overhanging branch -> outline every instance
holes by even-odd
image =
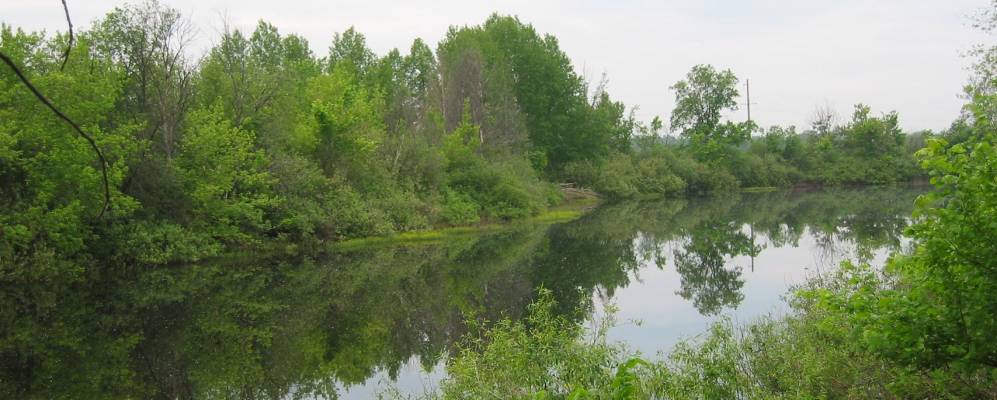
[[[110,197],[109,182],[107,172],[107,163],[103,154],[92,137],[88,134],[75,122],[57,108],[37,89],[17,66],[11,58],[2,52],[0,52],[0,59],[11,68],[22,83],[26,87],[33,93],[35,97],[53,112],[57,116],[68,124],[81,136],[87,140],[93,150],[98,156],[100,163],[103,181],[104,193],[104,202],[98,215],[97,218],[101,218],[110,205]]]

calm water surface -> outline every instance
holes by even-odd
[[[415,245],[386,246],[305,256],[243,257],[199,265],[98,272],[73,287],[22,288],[4,293],[0,316],[0,393],[39,398],[139,397],[144,398],[370,398],[389,386],[408,394],[433,388],[443,375],[443,356],[466,331],[464,322],[469,314],[492,320],[505,316],[520,319],[541,285],[552,291],[562,313],[585,325],[613,303],[620,323],[609,336],[651,356],[701,332],[720,315],[743,321],[785,309],[781,297],[791,285],[847,259],[881,263],[889,251],[901,248],[913,201],[921,188],[876,188],[730,195],[718,198],[624,203],[603,206],[575,221],[559,224],[519,223],[493,232]]]

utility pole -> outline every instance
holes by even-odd
[[[749,226],[751,238],[751,245],[752,247],[750,255],[751,255],[751,272],[753,273],[755,269],[755,256],[754,252],[755,240],[755,236],[752,222]],[[751,111],[750,88],[750,80],[746,78],[746,97],[747,121],[750,122],[751,120]]]
[[[747,108],[747,119],[750,123],[751,119],[751,110],[750,89],[750,80],[746,79],[746,86]]]
[[[752,247],[750,255],[751,255],[751,272],[753,273],[755,269],[755,256],[754,252],[755,248],[755,238],[753,226],[753,223],[749,225],[751,237],[751,245]]]
[[[750,255],[751,255],[751,272],[753,273],[755,269],[755,256],[754,252],[755,240],[755,236],[752,222],[749,226],[751,238],[751,245],[752,247]],[[751,120],[751,111],[750,88],[750,80],[746,78],[746,97],[747,121],[750,122]]]

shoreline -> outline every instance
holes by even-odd
[[[443,227],[425,230],[403,232],[390,235],[372,236],[329,242],[322,247],[334,251],[352,251],[388,245],[429,244],[452,238],[481,234],[503,230],[527,224],[552,224],[568,222],[579,218],[592,210],[605,203],[600,197],[585,197],[568,199],[556,206],[552,207],[537,215],[525,218],[505,221],[489,221],[474,225]]]

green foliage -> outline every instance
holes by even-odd
[[[898,256],[891,260],[883,276],[857,267],[845,269],[852,287],[847,290],[818,290],[804,293],[817,299],[819,306],[827,310],[829,320],[836,321],[865,349],[900,365],[924,371],[939,371],[968,378],[971,385],[965,390],[979,390],[976,374],[991,375],[997,368],[993,361],[997,350],[989,336],[996,329],[994,312],[997,308],[993,262],[997,249],[991,239],[997,231],[997,225],[993,224],[997,201],[994,196],[997,174],[992,164],[994,153],[994,136],[988,135],[968,149],[963,145],[946,146],[944,139],[932,140],[919,154],[937,189],[919,200],[918,221],[908,232],[918,244],[912,254]]]
[[[464,117],[460,125],[444,138],[443,150],[447,161],[448,185],[451,191],[448,195],[444,218],[453,223],[454,219],[477,220],[465,213],[476,204],[480,209],[479,213],[486,217],[505,219],[520,218],[539,213],[547,204],[547,184],[539,180],[526,160],[519,158],[490,162],[480,155],[480,127],[471,122],[470,105],[465,107]]]
[[[920,200],[919,221],[910,231],[911,236],[920,243],[911,257],[896,260],[891,267],[909,286],[895,312],[911,325],[892,344],[891,354],[898,354],[904,362],[923,367],[953,367],[960,370],[976,371],[980,369],[997,370],[997,347],[990,336],[997,328],[997,282],[994,278],[997,267],[997,244],[991,239],[997,236],[997,172],[993,161],[997,155],[997,133],[991,132],[980,140],[946,148],[944,140],[932,140],[918,154],[938,190]],[[927,343],[914,337],[920,333],[931,338],[932,342]]]
[[[674,196],[684,193],[687,189],[687,182],[676,174],[667,159],[663,157],[645,156],[638,159],[636,167],[638,179],[636,183],[638,192],[658,194],[665,196]]]
[[[480,220],[479,212],[481,208],[469,195],[463,193],[451,191],[446,191],[444,194],[444,199],[442,204],[441,217],[446,223],[453,225],[468,225],[476,223]]]
[[[309,80],[307,96],[311,101],[310,115],[305,115],[298,129],[313,136],[308,137],[310,149],[327,175],[354,179],[358,179],[356,175],[370,166],[371,157],[383,138],[383,124],[380,113],[383,106],[379,98],[373,97],[365,87],[359,83],[348,69],[337,69],[330,75],[322,75]]]
[[[342,69],[347,71],[351,74],[363,78],[369,72],[376,62],[376,57],[372,51],[366,46],[366,40],[364,36],[351,27],[342,33],[336,33],[329,51],[329,55],[327,59],[329,72],[338,69]]]
[[[529,307],[529,312],[524,321],[502,319],[479,331],[470,335],[447,365],[448,377],[442,382],[440,390],[430,397],[449,399],[484,398],[490,397],[528,399],[566,398],[573,399],[633,399],[648,398],[655,390],[650,379],[655,367],[637,358],[621,346],[606,342],[606,330],[610,325],[609,319],[588,338],[582,338],[583,332],[577,324],[555,313],[551,291],[541,289],[536,300]]]
[[[96,219],[103,202],[102,177],[96,156],[84,139],[37,101],[8,68],[0,71],[0,199],[0,274],[25,283],[37,279],[66,278],[80,272],[79,262],[88,258],[88,252],[100,237]],[[76,57],[59,71],[60,61],[49,55],[48,42],[40,35],[12,31],[8,25],[0,26],[0,50],[16,59],[37,87],[55,101],[66,104],[61,110],[92,135],[106,157],[114,207],[107,218],[126,219],[137,207],[134,200],[118,190],[127,173],[129,156],[141,146],[139,140],[132,137],[136,127],[129,123],[109,124],[122,88],[119,74],[89,50],[90,40],[81,37],[73,50]]]
[[[731,70],[717,71],[710,65],[697,65],[692,68],[685,80],[679,81],[670,88],[675,91],[675,108],[672,113],[671,122],[672,130],[681,131],[682,136],[688,139],[693,151],[699,160],[714,162],[723,159],[730,146],[736,146],[748,139],[755,127],[751,120],[743,123],[725,122],[721,123],[721,114],[727,110],[737,110],[738,80]]]
[[[451,173],[448,184],[451,189],[468,195],[481,206],[484,216],[502,219],[520,218],[537,214],[548,205],[550,185],[539,180],[526,161],[509,161],[489,165],[486,169],[484,163],[478,163],[475,168],[462,169]]]
[[[681,399],[744,398],[764,398],[759,387],[752,385],[745,369],[746,360],[745,353],[749,348],[742,347],[741,342],[737,339],[735,329],[729,320],[723,319],[713,324],[702,340],[691,342],[683,342],[677,345],[669,355],[666,387],[669,394],[668,398]]]
[[[870,108],[860,104],[856,106],[852,121],[848,124],[837,128],[826,135],[813,139],[805,151],[807,160],[797,160],[800,170],[805,171],[805,180],[834,183],[866,183],[877,184],[901,182],[915,177],[916,165],[912,152],[905,147],[906,138],[900,131],[896,113],[892,112],[879,117],[870,116]]]
[[[211,109],[193,111],[187,121],[188,129],[181,143],[178,157],[174,160],[173,167],[192,203],[190,214],[192,228],[203,230],[213,236],[228,241],[245,241],[251,239],[250,234],[270,229],[263,213],[279,204],[272,192],[273,178],[267,171],[266,158],[262,151],[254,150],[254,138],[251,133],[232,126],[221,114],[220,107]]]
[[[733,154],[727,161],[727,167],[737,180],[739,185],[743,187],[785,187],[801,180],[800,172],[794,167],[783,160],[781,156],[770,153],[760,155],[750,152]]]
[[[567,180],[589,187],[601,194],[614,198],[630,198],[638,194],[637,181],[637,172],[629,155],[616,153],[603,162],[598,162],[589,160],[572,162],[565,166],[563,174]]]
[[[608,95],[605,79],[593,87],[578,76],[556,39],[511,16],[492,15],[480,26],[451,28],[435,52],[417,38],[405,54],[395,49],[380,57],[369,48],[363,35],[352,28],[333,36],[327,58],[317,58],[302,37],[280,33],[273,25],[260,21],[251,34],[229,29],[201,61],[189,60],[183,47],[192,30],[178,10],[153,1],[117,8],[78,35],[69,64],[61,71],[61,49],[66,36],[47,37],[2,27],[0,46],[22,66],[38,87],[94,137],[109,161],[113,207],[106,224],[92,218],[100,200],[100,177],[90,150],[64,124],[47,114],[8,70],[0,76],[0,180],[4,257],[16,266],[64,260],[51,270],[77,270],[73,258],[156,264],[201,259],[272,237],[306,245],[324,239],[343,239],[536,215],[562,199],[558,187],[541,179],[565,178],[614,198],[716,193],[742,186],[779,186],[805,182],[898,182],[911,162],[894,113],[877,119],[860,106],[852,123],[819,143],[789,131],[765,139],[767,145],[745,152],[738,148],[752,126],[720,122],[719,115],[735,105],[737,79],[729,72],[698,65],[675,89],[679,104],[671,125],[682,129],[691,147],[664,142],[657,136],[663,124],[656,118],[648,128],[635,121],[625,105]],[[862,145],[876,143],[875,153]]]
[[[768,319],[748,325],[739,338],[728,325],[715,326],[705,340],[691,347],[680,346],[677,355],[682,363],[673,376],[689,376],[682,391],[727,397],[920,398],[991,398],[997,391],[997,347],[990,336],[996,330],[997,288],[994,265],[997,249],[992,239],[997,233],[997,171],[993,164],[997,140],[982,122],[983,131],[965,138],[963,143],[951,145],[944,139],[931,139],[917,155],[936,190],[919,198],[908,235],[915,241],[911,253],[894,253],[884,269],[848,262],[828,275],[814,278],[791,294],[792,313],[779,319]],[[895,114],[878,119],[868,118],[868,108],[858,106],[852,124],[844,130],[845,149],[858,143],[878,143],[890,150],[900,146]],[[867,159],[881,156],[879,152],[853,150],[853,156]]]
[[[575,71],[553,36],[540,34],[531,26],[513,17],[494,14],[482,26],[452,28],[438,48],[443,82],[448,97],[443,99],[445,114],[450,115],[450,126],[457,125],[465,99],[470,101],[476,123],[483,128],[486,146],[493,142],[517,143],[516,135],[526,132],[533,151],[530,158],[536,168],[557,171],[569,161],[604,158],[613,150],[626,150],[634,122],[625,114],[623,104],[612,101],[605,91],[597,91],[590,103],[587,97],[587,86]],[[482,87],[491,92],[492,96],[481,96]]]
[[[736,189],[739,184],[738,180],[725,169],[712,167],[695,159],[690,155],[679,150],[658,144],[642,148],[630,154],[615,153],[603,161],[580,161],[567,164],[562,173],[565,179],[590,188],[613,199],[632,198],[646,196],[678,197],[684,195],[708,195],[723,191]]]

